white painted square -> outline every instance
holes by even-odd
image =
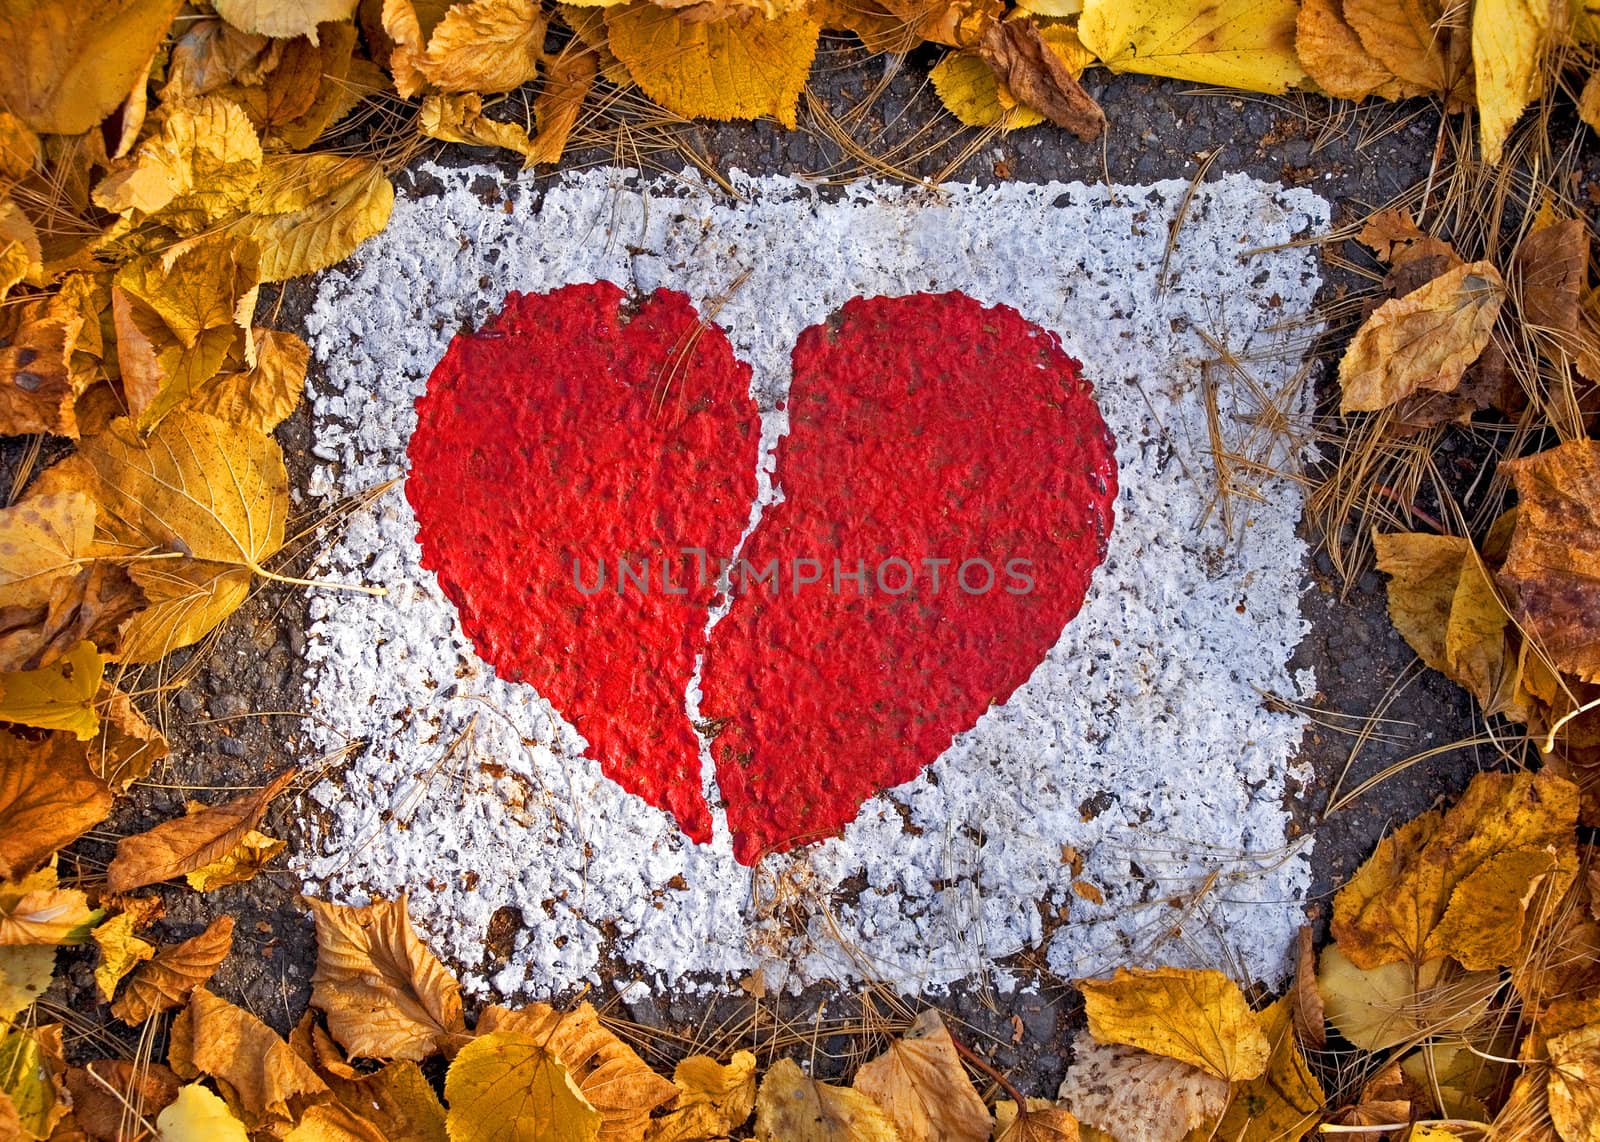
[[[1252,253],[1321,231],[1328,219],[1323,198],[1234,175],[1203,186],[1190,203],[1162,293],[1157,272],[1186,184],[903,187],[862,183],[830,194],[789,178],[737,178],[738,203],[688,177],[650,182],[609,167],[567,176],[543,192],[489,168],[425,169],[442,194],[398,200],[389,228],[323,281],[308,324],[322,372],[313,380],[315,494],[347,495],[403,473],[415,399],[453,333],[481,322],[505,296],[605,277],[637,290],[683,289],[705,312],[747,274],[716,317],[749,365],[764,424],[761,488],[765,503],[794,338],[853,296],[958,289],[1051,328],[1082,363],[1118,444],[1121,489],[1110,549],[1081,613],[1029,680],[912,782],[868,803],[844,836],[745,869],[733,861],[724,823],[713,846],[691,845],[665,816],[604,779],[574,730],[529,687],[499,682],[464,640],[454,609],[419,565],[413,516],[398,488],[356,514],[323,559],[323,575],[388,586],[387,598],[319,592],[308,649],[312,741],[329,751],[361,738],[369,744],[312,791],[327,812],[299,863],[309,891],[356,900],[410,890],[414,918],[434,947],[463,966],[468,990],[513,998],[548,994],[602,974],[602,956],[617,956],[644,978],[685,987],[763,969],[769,986],[868,976],[913,991],[989,970],[993,960],[1041,943],[1044,914],[1069,916],[1048,940],[1050,967],[1071,977],[1134,962],[1220,964],[1267,983],[1280,979],[1308,880],[1307,844],[1288,841],[1287,782],[1310,776],[1293,761],[1305,720],[1264,707],[1263,693],[1302,694],[1286,665],[1305,628],[1298,607],[1305,551],[1295,534],[1303,499],[1292,481],[1271,481],[1261,502],[1239,501],[1232,538],[1216,513],[1200,363],[1215,355],[1199,332],[1224,340],[1262,386],[1276,390],[1298,374],[1319,269],[1307,246]],[[521,911],[511,962],[491,963],[483,942],[491,914],[505,905]],[[1104,893],[1103,905],[1075,893],[1064,845],[1083,855],[1081,879]]]

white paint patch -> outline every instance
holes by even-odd
[[[1110,551],[1080,615],[1012,700],[988,713],[920,778],[869,802],[844,836],[746,870],[733,861],[723,827],[714,846],[688,844],[666,816],[604,780],[573,729],[529,687],[502,683],[466,644],[453,608],[418,562],[414,519],[398,488],[356,514],[325,556],[323,574],[388,586],[387,598],[318,594],[308,651],[313,740],[330,751],[358,738],[365,746],[312,791],[327,812],[300,861],[308,890],[356,901],[409,889],[417,924],[478,994],[545,995],[605,973],[608,955],[659,985],[699,986],[761,968],[770,986],[869,976],[914,991],[992,969],[992,960],[1047,942],[1050,967],[1070,977],[1138,961],[1216,965],[1267,983],[1281,978],[1309,878],[1305,845],[1288,842],[1286,803],[1304,720],[1263,706],[1263,692],[1304,693],[1286,665],[1305,628],[1298,605],[1305,549],[1294,533],[1303,502],[1289,481],[1267,483],[1263,502],[1240,502],[1232,539],[1215,512],[1201,363],[1215,356],[1200,331],[1225,343],[1266,390],[1293,386],[1319,270],[1305,247],[1249,254],[1323,229],[1328,205],[1316,195],[1231,176],[1203,187],[1189,206],[1161,293],[1157,272],[1186,184],[945,186],[937,191],[860,183],[832,199],[790,178],[740,178],[737,204],[689,179],[648,183],[611,168],[565,177],[543,195],[490,169],[422,170],[443,192],[398,200],[389,228],[323,281],[309,324],[322,371],[314,380],[316,494],[350,494],[403,473],[415,399],[452,334],[483,321],[508,290],[537,291],[604,277],[645,292],[663,286],[686,291],[705,312],[748,273],[716,317],[746,362],[765,418],[764,497],[794,337],[854,296],[959,289],[1053,329],[1084,366],[1117,439],[1122,489]],[[509,962],[484,950],[491,915],[507,905],[521,914]],[[1069,846],[1083,857],[1080,878],[1105,896],[1096,904],[1074,891]],[[1241,377],[1213,366],[1227,416]],[[1230,439],[1254,431],[1229,420]]]

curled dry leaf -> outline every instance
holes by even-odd
[[[674,1070],[674,1083],[677,1088],[677,1100],[670,1114],[651,1120],[646,1142],[693,1142],[730,1135],[748,1119],[754,1109],[756,1094],[756,1057],[751,1051],[739,1050],[725,1066],[708,1056],[696,1055],[681,1060]]]
[[[47,666],[36,669],[0,674],[0,720],[45,729],[70,731],[81,742],[95,737],[100,727],[95,702],[104,672],[105,661],[91,642],[82,641]]]
[[[0,878],[17,879],[43,863],[51,853],[71,842],[107,817],[114,799],[107,785],[93,773],[84,754],[84,748],[68,733],[52,733],[39,738],[0,729]]]
[[[1525,914],[1538,886],[1559,895],[1576,871],[1577,789],[1572,783],[1544,773],[1486,774],[1476,776],[1457,804],[1446,812],[1425,813],[1388,835],[1335,898],[1331,930],[1345,956],[1362,969],[1400,962],[1420,964],[1449,954],[1474,971],[1515,963],[1523,948]]]
[[[234,27],[246,32],[281,38],[305,35],[316,41],[319,24],[330,21],[347,21],[353,17],[359,0],[214,0],[213,6],[221,17]]]
[[[186,409],[264,433],[270,433],[297,407],[303,394],[310,353],[309,345],[296,334],[257,326],[251,335],[255,351],[255,366],[224,371],[183,403]]]
[[[1084,45],[1114,71],[1166,76],[1201,83],[1279,94],[1305,80],[1305,73],[1294,51],[1298,5],[1294,0],[1181,0],[1084,0],[1077,31]]]
[[[1081,1032],[1073,1044],[1074,1060],[1057,1095],[1082,1123],[1099,1128],[1122,1142],[1181,1142],[1191,1131],[1215,1123],[1228,1101],[1229,1083],[1181,1060],[1121,1045],[1098,1042]]]
[[[761,1081],[756,1101],[755,1137],[763,1142],[898,1142],[893,1121],[878,1104],[860,1091],[824,1083],[807,1077],[793,1060],[783,1059],[771,1066]]]
[[[261,181],[244,215],[225,228],[235,238],[253,238],[261,246],[260,273],[262,282],[277,282],[326,268],[348,257],[361,242],[381,231],[388,221],[394,198],[393,187],[376,160],[322,153],[275,155],[265,160]]]
[[[195,989],[207,983],[231,951],[234,923],[232,916],[223,915],[215,920],[197,936],[163,949],[134,971],[111,1010],[114,1016],[130,1026],[142,1023],[155,1014],[181,1006],[187,1002]]]
[[[1520,500],[1516,525],[1499,580],[1516,600],[1516,617],[1555,666],[1591,683],[1600,681],[1600,441],[1575,440],[1533,456],[1505,462],[1503,467],[1513,478]]]
[[[493,1005],[480,1016],[477,1027],[479,1034],[501,1030],[516,1031],[534,1037],[556,1056],[587,1102],[601,1115],[598,1138],[618,1142],[639,1138],[644,1132],[651,1112],[676,1097],[678,1088],[653,1072],[635,1052],[604,1027],[592,1005],[585,1001],[569,1012],[559,1012],[539,1002],[513,1012]]]
[[[259,790],[175,820],[167,821],[144,833],[125,838],[118,843],[116,855],[107,870],[107,885],[111,892],[124,892],[170,879],[204,867],[231,851],[262,819],[270,802],[294,780],[295,770],[284,771]]]
[[[446,1113],[431,1085],[415,1062],[404,1060],[392,1062],[374,1072],[362,1074],[350,1067],[334,1042],[315,1023],[310,1011],[291,1037],[291,1044],[318,1072],[342,1107],[366,1120],[385,1139],[403,1139],[407,1142],[447,1142]]]
[[[925,42],[968,48],[975,46],[984,29],[1003,16],[1003,5],[996,0],[820,0],[811,6],[813,17],[826,27],[847,29],[855,33],[870,51],[904,53]]]
[[[1291,992],[1294,1029],[1300,1040],[1315,1051],[1324,1050],[1326,1043],[1326,1020],[1324,1003],[1317,986],[1317,960],[1313,935],[1310,925],[1301,925],[1297,935],[1296,972]]]
[[[168,755],[168,744],[164,736],[149,723],[135,707],[127,695],[108,683],[103,683],[98,705],[101,718],[101,732],[86,748],[92,771],[109,785],[124,791],[134,782],[144,777],[155,763]]]
[[[1303,0],[1298,16],[1295,43],[1296,53],[1312,80],[1330,94],[1340,98],[1358,100],[1371,95],[1393,100],[1422,92],[1418,89],[1403,83],[1391,70],[1366,50],[1355,31],[1345,20],[1343,0]]]
[[[527,157],[528,164],[555,163],[560,159],[572,130],[576,124],[583,102],[594,84],[600,65],[599,52],[568,50],[549,61],[546,79],[534,103],[537,132]]]
[[[1405,296],[1389,300],[1379,307],[1358,330],[1340,362],[1341,412],[1379,410],[1420,389],[1451,392],[1488,343],[1506,294],[1503,280],[1492,262],[1478,261],[1452,269]]]
[[[789,129],[796,127],[798,102],[815,54],[820,27],[800,10],[770,20],[752,11],[710,23],[689,20],[645,0],[606,9],[605,19],[611,49],[647,96],[681,116],[726,120],[772,116]]]
[[[1036,22],[1025,19],[992,23],[982,35],[977,48],[979,55],[1009,91],[1057,125],[1072,131],[1080,140],[1089,141],[1098,137],[1105,128],[1105,116],[1098,104],[1085,92],[1062,57],[1047,45]]]
[[[1120,1043],[1189,1063],[1229,1082],[1257,1078],[1266,1067],[1270,1045],[1238,986],[1219,971],[1170,968],[1128,970],[1119,968],[1111,980],[1077,980],[1084,997],[1090,1032],[1101,1043]]]
[[[901,1142],[987,1142],[991,1129],[990,1116],[967,1075],[949,1033],[935,1008],[921,1013],[908,1030],[881,1055],[861,1066],[852,1085],[880,1105],[890,1116]]]
[[[131,1113],[150,1122],[176,1098],[181,1084],[169,1068],[157,1062],[135,1063],[131,1061],[101,1059],[68,1070],[64,1081],[72,1100],[72,1116],[79,1128],[95,1142],[134,1142],[126,1131]]]
[[[168,1063],[180,1078],[191,1079],[202,1074],[213,1077],[228,1095],[230,1108],[252,1129],[280,1130],[297,1121],[307,1106],[332,1097],[322,1080],[272,1029],[251,1014],[200,987],[196,987],[187,1006],[172,1023]]]
[[[202,16],[188,22],[184,30],[173,41],[170,49],[165,82],[158,94],[161,101],[177,103],[197,99],[230,85],[259,86],[281,60],[284,42],[264,35],[242,31],[218,17]]]
[[[0,104],[39,134],[78,135],[88,131],[125,101],[137,78],[144,73],[182,4],[182,0],[87,0],[81,3],[62,3],[57,0],[11,0],[0,24]]]
[[[191,888],[202,893],[209,892],[221,887],[250,880],[270,861],[285,850],[287,842],[252,829],[242,836],[232,849],[208,864],[185,874],[185,879]],[[187,810],[191,813],[204,810],[204,806],[191,802]]]
[[[248,1133],[244,1125],[230,1111],[223,1099],[200,1084],[190,1084],[181,1088],[171,1103],[155,1118],[160,1142],[248,1142]]]
[[[477,1037],[459,1051],[446,1076],[447,1127],[451,1142],[591,1142],[598,1137],[601,1115],[586,1101],[560,1060],[534,1035],[516,1031],[498,1031]]]
[[[349,907],[308,898],[316,924],[318,959],[312,978],[312,1003],[325,1012],[331,1034],[354,1057],[421,1060],[442,1049],[453,1049],[465,1033],[459,984],[415,934],[408,919],[405,896],[395,901],[379,901],[365,907]]]
[[[155,946],[133,934],[138,919],[131,913],[121,913],[96,926],[91,935],[99,950],[100,961],[94,971],[94,978],[101,997],[108,1003],[112,1001],[118,984],[141,963],[150,959],[156,952]]]
[[[423,99],[418,119],[418,128],[424,136],[444,141],[503,148],[525,156],[525,167],[533,164],[534,147],[525,127],[519,124],[491,119],[483,115],[482,97],[474,93],[430,95]]]

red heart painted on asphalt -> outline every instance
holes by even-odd
[[[1111,530],[1117,478],[1112,441],[1085,383],[1054,337],[1006,306],[987,308],[959,293],[851,300],[831,321],[805,330],[794,349],[789,432],[779,443],[774,481],[782,490],[727,571],[732,607],[705,638],[717,561],[731,558],[754,499],[759,417],[748,395],[749,368],[736,361],[720,328],[700,321],[685,295],[661,290],[629,315],[619,288],[603,282],[510,299],[479,334],[455,338],[419,400],[407,495],[418,517],[424,565],[437,572],[480,655],[504,677],[529,682],[583,733],[607,777],[673,815],[692,840],[709,840],[711,820],[701,792],[697,738],[683,706],[696,657],[705,652],[701,707],[739,861],[838,833],[872,794],[910,779],[1029,676],[1080,607]]]

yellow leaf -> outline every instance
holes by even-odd
[[[517,1031],[534,1037],[555,1055],[587,1102],[602,1116],[598,1137],[606,1142],[625,1142],[642,1136],[652,1111],[675,1098],[677,1088],[652,1071],[636,1053],[602,1025],[594,1007],[585,1001],[569,1012],[560,1012],[538,1002],[512,1012],[494,1005],[482,1012],[476,1027],[477,1034],[502,1030]]]
[[[995,1142],[1078,1142],[1083,1135],[1079,1122],[1068,1109],[1051,1105],[1047,1100],[1029,1098],[1026,1106],[1019,1109],[1016,1103],[1008,1100],[997,1102],[995,1108],[996,1129]]]
[[[1078,15],[1083,9],[1083,0],[1019,0],[1017,7],[1037,15],[1063,19]]]
[[[1481,774],[1475,777],[1458,803],[1446,813],[1428,812],[1390,834],[1335,897],[1331,930],[1346,956],[1363,969],[1401,961],[1417,964],[1446,955],[1468,958],[1468,967],[1509,966],[1521,955],[1523,918],[1541,878],[1559,895],[1576,866],[1577,787],[1550,774]],[[1505,852],[1556,853],[1555,859],[1526,865],[1487,864]],[[1458,889],[1485,865],[1490,869],[1463,894]],[[1477,935],[1468,943],[1461,936],[1476,929]]]
[[[302,398],[311,349],[304,340],[294,333],[258,327],[252,333],[256,356],[256,365],[243,371],[224,371],[183,403],[185,409],[266,433],[270,432],[292,413]]]
[[[0,21],[0,104],[38,134],[78,135],[91,129],[120,105],[149,64],[183,0],[85,0],[66,4],[58,0],[8,0],[4,19]]]
[[[159,1142],[248,1142],[248,1134],[243,1124],[231,1114],[221,1098],[200,1084],[189,1084],[180,1089],[175,1100],[161,1111],[156,1121]]]
[[[99,554],[126,556],[177,553],[180,558],[142,558],[129,563],[129,571],[153,603],[128,624],[118,656],[124,662],[154,661],[172,650],[198,640],[242,602],[253,575],[281,545],[288,505],[287,476],[279,446],[269,435],[181,409],[168,415],[148,438],[140,437],[127,419],[118,419],[104,432],[85,441],[77,454],[49,469],[40,477],[44,491],[86,490],[101,506]]]
[[[1401,1070],[1416,1090],[1431,1093],[1435,1112],[1444,1117],[1483,1120],[1489,1116],[1485,1105],[1505,1088],[1512,1066],[1499,1060],[1515,1054],[1514,1035],[1486,1033],[1471,1037],[1432,1039],[1399,1061]]]
[[[53,733],[41,742],[24,739],[0,729],[0,878],[18,879],[107,816],[114,801],[109,789],[90,769],[83,746],[67,733]]]
[[[1546,48],[1550,45],[1557,13],[1553,0],[1476,0],[1472,7],[1471,54],[1475,78],[1481,140],[1484,162],[1498,163],[1510,130],[1530,102],[1537,97],[1541,89],[1541,65]]]
[[[0,300],[4,300],[11,288],[25,281],[35,285],[44,285],[41,245],[33,224],[26,213],[6,195],[0,195]]]
[[[646,95],[678,115],[723,120],[771,115],[788,128],[795,128],[799,96],[814,58],[820,27],[801,11],[767,19],[750,11],[715,22],[696,22],[643,0],[604,10],[610,46]]]
[[[215,378],[230,353],[247,338],[258,290],[259,250],[254,243],[215,235],[181,247],[164,259],[142,259],[125,265],[116,277],[112,299],[123,388],[134,422],[141,431],[149,431],[174,409],[187,403]]]
[[[17,181],[21,181],[37,171],[42,162],[42,145],[37,135],[15,115],[8,111],[0,111],[0,176]]]
[[[261,246],[261,281],[274,282],[324,269],[348,257],[361,242],[383,230],[393,206],[393,188],[377,161],[324,154],[272,156],[265,161],[261,183],[247,213],[224,231],[236,238],[254,238]]]
[[[133,934],[137,919],[133,914],[124,912],[115,916],[96,927],[91,934],[100,951],[100,962],[95,969],[94,977],[102,998],[109,1003],[114,997],[117,986],[134,968],[155,954],[155,946]]]
[[[1388,300],[1370,315],[1354,336],[1340,363],[1341,412],[1379,410],[1420,389],[1450,393],[1459,385],[1463,375],[1488,344],[1506,294],[1504,283],[1493,263],[1482,261],[1455,267],[1405,296]]]
[[[399,95],[408,99],[422,92],[428,84],[420,68],[428,39],[451,5],[451,0],[382,0],[381,21],[383,31],[394,45],[389,55],[388,65]]]
[[[93,199],[101,208],[139,221],[153,216],[183,234],[192,234],[234,215],[251,198],[261,177],[263,155],[256,131],[242,108],[229,99],[213,95],[169,109],[156,133],[146,138],[126,161],[94,188]]]
[[[16,1112],[23,1138],[44,1139],[49,1137],[55,1125],[67,1112],[70,1102],[63,1089],[58,1088],[59,1077],[65,1070],[59,1025],[29,1029],[13,1029],[0,1036],[0,1093],[8,1097]]]
[[[395,901],[378,901],[366,907],[348,907],[308,898],[316,925],[318,949],[317,965],[312,977],[312,1002],[326,1013],[330,1032],[350,1054],[369,1058],[422,1060],[442,1048],[452,1048],[465,1033],[459,984],[416,935],[408,919],[405,896]]]
[[[451,1142],[591,1142],[598,1137],[600,1114],[584,1098],[561,1062],[536,1036],[514,1031],[497,1031],[474,1039],[458,1053],[445,1078],[448,1129]]]
[[[113,1015],[127,1025],[142,1024],[153,1015],[183,1005],[195,990],[207,983],[231,951],[234,921],[231,916],[223,915],[215,920],[200,934],[178,944],[163,948],[135,971],[112,1008]]]
[[[1302,0],[1298,16],[1295,44],[1297,55],[1310,77],[1327,92],[1339,98],[1358,100],[1372,94],[1392,100],[1422,93],[1422,89],[1404,83],[1364,48],[1358,35],[1344,18],[1344,0]]]
[[[0,720],[41,728],[71,731],[81,741],[91,740],[99,730],[99,718],[94,705],[94,697],[98,692],[105,662],[92,643],[84,641],[50,665],[36,670],[0,674]]]
[[[181,1077],[192,1078],[203,1073],[215,1079],[228,1098],[228,1107],[250,1128],[281,1134],[311,1103],[325,1101],[331,1096],[324,1082],[271,1028],[249,1013],[207,991],[203,986],[195,988],[187,1006],[172,1023],[168,1063]]]
[[[1318,982],[1328,1019],[1342,1036],[1363,1049],[1375,1052],[1432,1035],[1465,1031],[1484,1018],[1501,983],[1498,972],[1465,972],[1443,958],[1421,964],[1391,963],[1373,968],[1356,967],[1337,944],[1330,944],[1322,953]]]
[[[430,95],[423,99],[418,119],[418,128],[423,135],[444,141],[498,147],[523,155],[527,161],[524,166],[533,164],[534,147],[526,128],[519,124],[489,119],[482,114],[482,98],[478,94],[462,94]]]
[[[651,1120],[646,1142],[691,1142],[730,1135],[748,1119],[754,1108],[756,1091],[756,1058],[752,1052],[740,1049],[725,1066],[708,1056],[698,1055],[687,1057],[678,1063],[674,1072],[674,1082],[678,1089],[677,1101],[668,1115]]]
[[[272,799],[294,779],[294,769],[282,773],[255,792],[162,824],[144,833],[126,837],[117,843],[116,855],[106,871],[108,890],[121,893],[176,877],[206,866],[232,850],[260,821]]]
[[[1551,1119],[1564,1142],[1596,1142],[1600,1137],[1600,1024],[1591,1024],[1582,1028],[1552,1037],[1547,1046],[1550,1064],[1547,1094]]]
[[[242,31],[282,38],[304,35],[316,42],[318,24],[330,21],[346,21],[352,18],[360,0],[213,0],[213,6],[223,19]]]
[[[49,987],[53,976],[56,949],[54,945],[0,946],[0,1020],[9,1022],[37,1001]]]
[[[1266,1067],[1270,1047],[1238,986],[1220,972],[1170,968],[1128,970],[1119,968],[1112,980],[1082,980],[1076,983],[1084,995],[1090,1033],[1102,1043],[1121,1043],[1186,1062],[1231,1082],[1258,1077]]]
[[[197,891],[207,892],[229,885],[248,881],[287,847],[287,842],[252,829],[244,835],[230,851],[207,865],[184,874],[189,886]]]
[[[1094,0],[1085,0],[1077,31],[1084,45],[1115,71],[1167,76],[1202,83],[1279,94],[1306,79],[1294,50],[1298,4],[1293,0]]]
[[[883,1054],[861,1066],[852,1085],[877,1103],[889,1114],[901,1142],[987,1142],[991,1129],[990,1116],[967,1075],[949,1033],[935,1008],[922,1012],[901,1039],[891,1044]]]
[[[897,1142],[898,1138],[892,1119],[870,1098],[857,1090],[831,1085],[807,1077],[793,1060],[785,1058],[770,1067],[761,1082],[756,1101],[756,1119],[754,1137],[762,1142]]]
[[[103,913],[89,909],[86,895],[77,889],[59,889],[56,869],[50,865],[17,881],[0,883],[0,945],[76,945],[84,943]]]
[[[385,1139],[403,1139],[407,1142],[447,1142],[445,1111],[431,1085],[416,1063],[408,1060],[392,1062],[369,1074],[357,1073],[347,1065],[325,1033],[318,1028],[315,1032],[329,1056],[312,1062],[339,1102],[372,1124]]]
[[[1590,74],[1581,91],[1578,103],[1578,112],[1581,120],[1593,130],[1600,131],[1600,70]]]
[[[1097,1128],[1115,1137],[1176,1140],[1216,1122],[1228,1101],[1229,1083],[1185,1061],[1125,1046],[1095,1042],[1089,1035],[1080,1033],[1074,1043],[1074,1060],[1057,1095],[1083,1125]]]
[[[78,574],[77,560],[89,549],[93,538],[95,508],[88,496],[78,492],[29,496],[13,506],[0,509],[0,607],[24,607],[48,601],[56,582]]]
[[[989,66],[974,52],[953,52],[946,55],[931,71],[930,78],[942,104],[964,125],[977,127],[1000,126],[1006,131],[1033,126],[1045,121],[1044,116],[1032,108],[1021,104],[1005,89]]]
[[[415,65],[425,80],[444,91],[490,93],[509,91],[535,78],[544,43],[547,18],[537,0],[465,0],[450,7],[428,37],[426,50]]]
[[[1266,1071],[1260,1077],[1235,1087],[1214,1135],[1221,1142],[1297,1142],[1311,1133],[1321,1120],[1325,1097],[1321,1084],[1305,1060],[1295,1039],[1290,997],[1281,998],[1259,1014],[1263,1031],[1273,1048]]]

